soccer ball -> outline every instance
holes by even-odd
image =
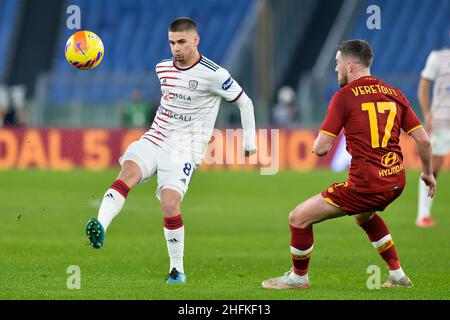
[[[102,42],[100,38],[94,33],[90,31],[79,31],[75,33],[67,40],[65,48],[65,55],[68,62],[74,67],[78,69],[85,70],[92,69],[98,66],[101,62],[103,58],[104,54],[104,47]]]

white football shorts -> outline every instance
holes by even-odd
[[[189,184],[196,167],[192,160],[191,153],[178,151],[168,148],[162,148],[155,145],[151,142],[143,138],[133,142],[129,145],[124,153],[119,160],[120,166],[127,160],[133,161],[140,167],[142,175],[141,179],[139,183],[144,183],[157,173],[157,185],[156,196],[159,200],[163,189],[171,189],[177,191],[183,198],[188,189]]]
[[[450,129],[444,129],[438,128],[440,129],[434,129],[431,131],[430,138],[432,147],[432,151],[433,155],[438,156],[446,156],[450,151]]]

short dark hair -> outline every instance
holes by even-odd
[[[193,31],[191,30],[197,31],[197,26],[194,20],[191,19],[186,17],[181,17],[176,19],[170,24],[169,29],[170,32],[178,32]]]
[[[366,67],[370,67],[373,59],[373,53],[368,42],[365,40],[356,39],[354,40],[348,40],[343,42],[337,46],[337,51],[341,51],[341,55],[349,56],[353,57],[359,60],[360,63]]]

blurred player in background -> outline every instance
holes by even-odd
[[[433,152],[433,174],[436,179],[444,161],[445,157],[450,151],[450,50],[449,48],[437,51],[432,51],[428,57],[426,65],[421,74],[418,91],[419,100],[424,118],[427,130],[430,136]],[[418,211],[416,222],[417,227],[433,227],[437,224],[431,217],[432,198],[427,197],[427,187],[423,181],[419,179],[419,188]],[[434,82],[432,102],[430,105],[430,88]]]
[[[164,219],[164,232],[170,260],[169,274],[166,279],[166,283],[185,283],[186,279],[183,263],[184,249],[184,225],[180,210],[180,205],[196,168],[202,160],[212,133],[222,97],[240,109],[242,125],[244,133],[244,149],[247,156],[256,153],[254,108],[251,100],[227,71],[199,53],[198,46],[200,40],[195,22],[188,18],[180,18],[173,21],[169,27],[168,34],[173,59],[164,60],[156,65],[156,73],[160,81],[162,96],[158,110],[150,129],[137,141],[130,144],[120,159],[121,170],[117,178],[106,192],[98,213],[98,218],[89,219],[86,228],[86,232],[92,246],[97,249],[103,246],[105,233],[113,218],[121,211],[128,193],[133,186],[146,181],[157,173],[158,185],[156,195],[159,200]]]
[[[327,154],[335,138],[344,128],[347,141],[347,149],[352,157],[348,181],[331,185],[321,193],[303,202],[292,211],[289,216],[291,235],[291,252],[293,268],[282,276],[263,281],[262,286],[266,288],[282,289],[297,288],[309,288],[308,267],[313,248],[314,239],[312,225],[321,221],[346,215],[353,215],[357,223],[367,234],[373,246],[389,267],[389,277],[382,287],[410,287],[413,283],[405,274],[401,267],[391,235],[383,220],[376,212],[382,211],[402,193],[406,183],[399,138],[402,129],[413,137],[418,147],[423,169],[422,178],[429,187],[428,195],[432,198],[435,188],[435,180],[432,172],[431,159],[431,146],[428,136],[404,95],[397,89],[370,75],[370,67],[373,56],[371,48],[366,41],[358,40],[343,41],[338,47],[336,57],[336,70],[341,88],[333,97],[328,108],[328,112],[313,146],[313,152],[320,156]]]

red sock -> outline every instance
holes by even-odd
[[[314,241],[312,225],[306,228],[298,228],[290,225],[291,235],[291,253],[293,265],[293,270],[295,274],[300,275],[304,275],[308,273],[308,267],[312,250],[313,243]]]
[[[173,230],[181,228],[184,224],[181,214],[180,212],[178,215],[171,217],[164,217],[164,226],[166,229]]]
[[[400,264],[396,250],[388,229],[384,222],[382,218],[375,213],[370,220],[360,225],[361,227],[367,234],[374,247],[386,263],[388,264],[389,270],[395,270],[400,268]]]
[[[130,190],[130,189],[122,180],[118,179],[116,179],[110,187],[110,188],[115,190],[121,194],[124,198],[127,198],[128,193]]]

